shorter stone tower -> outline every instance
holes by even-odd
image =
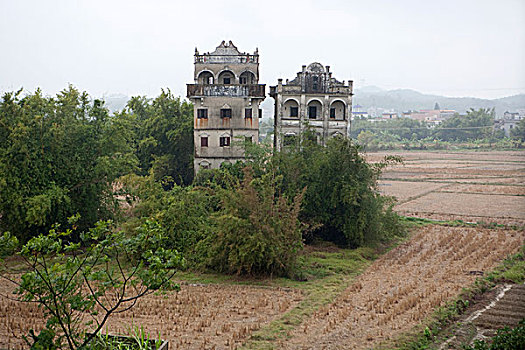
[[[258,84],[259,76],[259,57],[257,48],[253,54],[241,53],[230,40],[227,44],[224,40],[213,52],[201,54],[195,49],[194,74],[195,84],[187,84],[187,97],[194,103],[194,168],[196,174],[200,169],[219,168],[222,163],[232,163],[244,158],[244,149],[242,145],[245,141],[258,143],[259,133],[259,125],[258,118],[262,118],[262,110],[258,109],[265,96],[265,84]]]
[[[270,87],[270,96],[275,99],[274,124],[275,128],[274,145],[276,149],[280,150],[285,146],[296,144],[302,136],[304,129],[308,126],[314,131],[317,142],[324,145],[328,138],[336,136],[348,137],[352,105],[353,83],[350,79],[347,84],[332,77],[329,66],[324,67],[319,63],[313,63],[308,66],[303,65],[301,72],[297,73],[297,77],[291,81],[286,80],[286,84],[283,84],[282,79],[278,79],[278,85]]]

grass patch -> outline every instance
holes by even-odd
[[[277,342],[288,338],[290,333],[308,317],[320,308],[334,301],[337,296],[360,274],[368,267],[377,256],[377,251],[369,246],[356,249],[343,249],[332,247],[325,249],[319,249],[309,247],[301,261],[302,271],[306,280],[301,282],[289,279],[280,279],[274,280],[275,284],[285,287],[297,288],[303,291],[304,298],[296,307],[284,314],[278,319],[253,334],[250,339],[242,348],[247,349],[272,349],[278,346]]]

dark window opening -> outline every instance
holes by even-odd
[[[200,119],[207,119],[208,117],[208,110],[206,109],[198,109],[197,112],[197,117]]]
[[[220,137],[220,147],[225,147],[230,146],[230,137],[228,136],[223,136],[225,137]]]
[[[239,79],[240,84],[247,84],[247,77],[245,77],[241,76]]]
[[[283,141],[283,145],[286,146],[291,146],[295,145],[296,141],[296,135],[284,135]]]
[[[220,117],[223,118],[231,118],[232,116],[232,110],[230,109],[221,109],[220,113]]]
[[[223,84],[224,84],[226,85],[231,84],[231,79],[230,77],[227,77],[223,78]]]
[[[290,107],[290,117],[298,117],[298,107]]]
[[[330,118],[335,119],[336,117],[336,109],[334,108],[330,108]]]
[[[316,119],[317,117],[317,107],[315,106],[311,106],[308,108],[309,114],[309,118],[312,119]]]
[[[245,136],[245,142],[248,143],[252,143],[252,136]]]
[[[263,116],[263,111],[264,110],[260,109],[258,111],[258,118],[262,118]]]
[[[250,118],[251,120],[252,116],[252,109],[250,108],[246,108],[245,111],[245,118]]]
[[[317,90],[318,88],[318,77],[314,76],[313,79],[313,90]]]
[[[201,139],[201,147],[208,147],[208,137],[206,136],[202,136]]]

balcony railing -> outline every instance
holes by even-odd
[[[213,85],[193,84],[187,84],[187,97],[214,96],[237,97],[258,97],[265,98],[265,84],[241,84],[221,85],[211,84]]]

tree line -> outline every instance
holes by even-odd
[[[477,110],[470,109],[465,116],[457,114],[437,125],[430,127],[424,122],[407,118],[402,118],[377,122],[372,122],[366,119],[357,119],[352,123],[351,137],[357,140],[364,147],[371,150],[395,148],[401,145],[406,148],[420,148],[427,144],[435,144],[437,148],[445,143],[459,143],[484,141],[490,144],[507,140],[519,143],[525,141],[523,130],[525,125],[522,121],[511,133],[511,140],[505,137],[504,131],[495,127],[495,109],[481,108]]]

